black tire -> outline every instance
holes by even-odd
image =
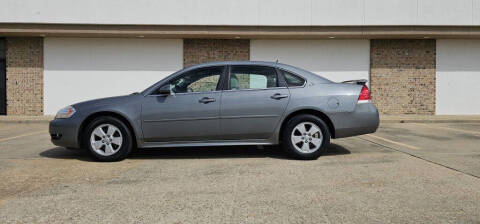
[[[316,116],[308,114],[302,114],[293,117],[288,121],[282,134],[282,147],[287,154],[289,156],[296,159],[307,160],[314,160],[318,158],[326,149],[330,142],[330,138],[331,136],[328,127],[324,121]],[[296,149],[291,139],[292,132],[293,132],[296,126],[303,122],[310,122],[317,125],[320,129],[323,136],[320,147],[316,151],[308,153],[302,152]]]
[[[95,119],[89,123],[83,136],[83,140],[84,144],[90,153],[96,160],[101,161],[108,162],[119,161],[125,159],[129,155],[132,150],[133,146],[133,136],[131,132],[124,122],[116,118],[108,116],[102,116]],[[120,147],[119,147],[118,151],[111,155],[106,156],[97,153],[92,147],[90,142],[90,138],[92,133],[97,127],[101,125],[105,125],[106,124],[113,125],[118,128],[121,133],[122,138],[122,142]]]

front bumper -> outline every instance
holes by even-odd
[[[50,122],[49,127],[49,131],[51,138],[51,142],[55,145],[64,147],[75,148],[80,148],[79,139],[78,139],[81,122],[81,120],[73,118],[65,119],[55,119]]]
[[[335,128],[335,138],[340,138],[372,133],[376,131],[379,125],[379,114],[377,109],[375,105],[371,103],[358,103],[356,106],[354,111],[352,112],[341,113],[332,115],[331,119],[334,124]]]

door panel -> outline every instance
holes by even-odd
[[[218,139],[219,125],[220,92],[212,92],[208,93],[196,93],[178,94],[166,96],[146,96],[142,108],[143,130],[145,142],[189,141],[213,140]],[[206,99],[214,99],[214,102],[198,102]]]
[[[142,106],[142,124],[144,139],[147,142],[193,141],[197,141],[214,140],[218,139],[219,127],[220,99],[221,95],[219,82],[224,75],[225,66],[214,66],[188,71],[173,78],[157,90],[157,95],[147,96]]]
[[[220,128],[222,138],[226,140],[249,139],[267,139],[271,137],[280,119],[284,112],[289,100],[289,90],[284,87],[279,87],[279,80],[275,69],[267,66],[243,65],[236,65],[230,67],[228,75],[228,90],[222,92],[222,96]]]
[[[275,89],[252,90],[224,91],[222,94],[221,117],[221,134],[224,139],[267,139],[271,137],[284,112],[290,98],[287,97],[275,99],[271,97],[277,95],[289,96],[289,90],[286,88],[277,88]]]

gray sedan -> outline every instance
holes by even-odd
[[[145,148],[195,146],[257,145],[281,145],[289,156],[299,159],[316,159],[326,150],[331,138],[341,138],[375,132],[379,124],[378,109],[372,104],[366,80],[358,80],[336,83],[305,70],[282,63],[241,61],[239,62],[219,62],[195,65],[176,72],[141,92],[129,95],[100,99],[74,104],[61,109],[50,123],[51,140],[56,145],[71,148],[86,148],[99,161],[114,161],[126,158],[134,147]]]

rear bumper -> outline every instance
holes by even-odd
[[[335,128],[335,138],[340,138],[372,133],[376,131],[379,125],[379,114],[377,109],[375,105],[371,103],[360,103],[356,105],[354,112],[341,113],[332,115],[331,118]]]
[[[78,132],[80,127],[81,121],[78,119],[72,118],[67,119],[56,119],[51,121],[49,125],[49,131],[51,138],[51,142],[55,145],[64,147],[75,148],[79,148],[80,146],[78,139]]]

